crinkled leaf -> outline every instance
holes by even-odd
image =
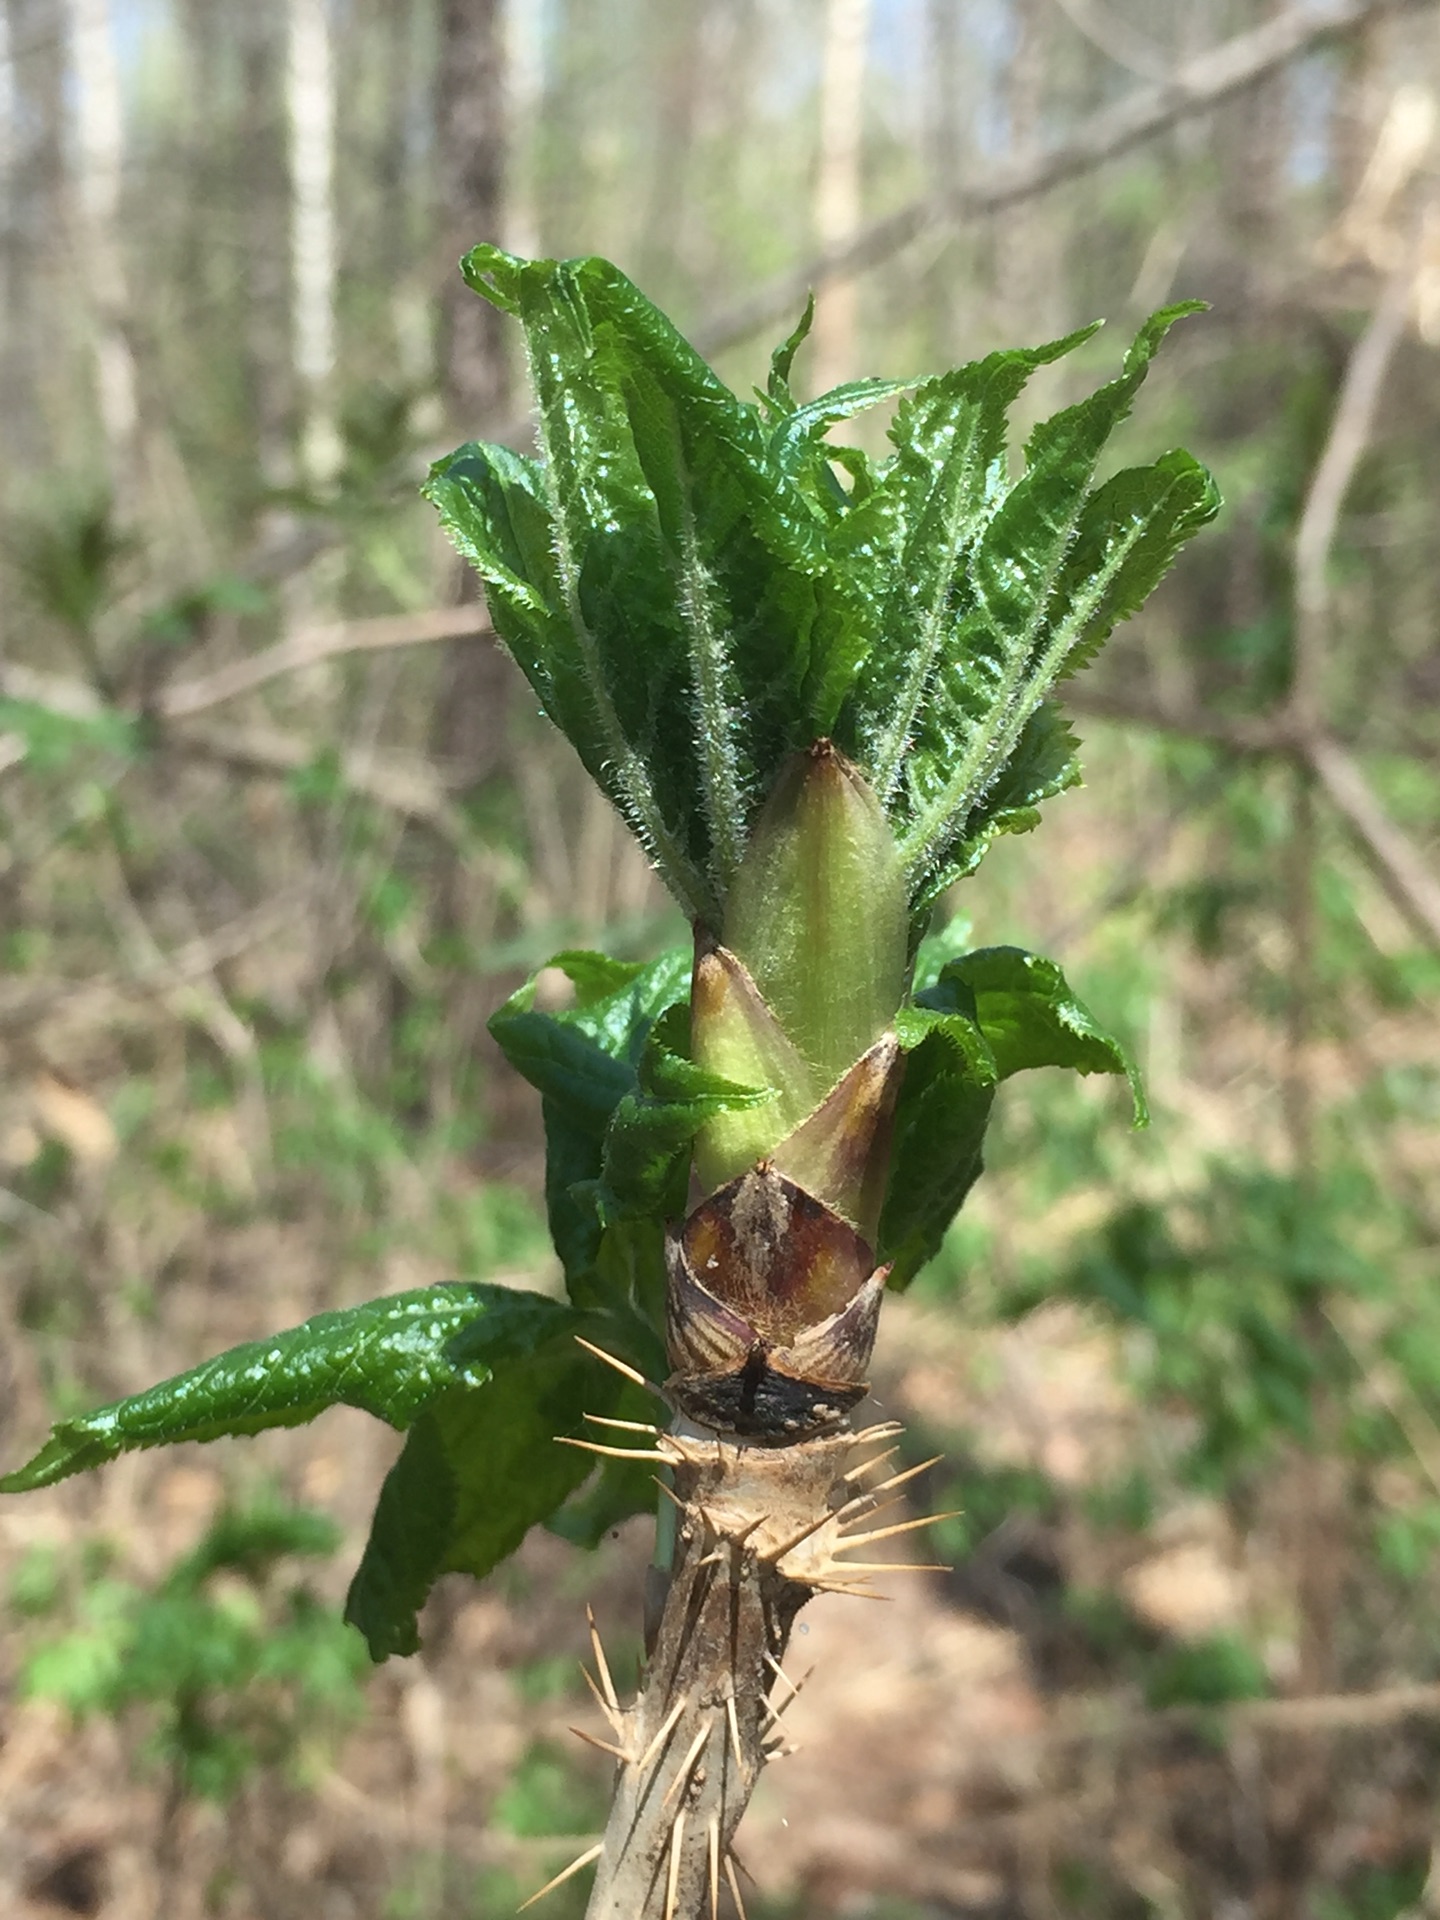
[[[816,510],[769,453],[759,411],[731,393],[655,307],[613,265],[598,259],[522,262],[493,248],[478,248],[463,263],[469,284],[516,315],[524,328],[537,404],[550,537],[546,552],[521,566],[519,544],[478,485],[466,483],[474,449],[436,467],[429,491],[487,580],[498,575],[504,618],[519,629],[517,578],[544,610],[514,639],[498,618],[497,625],[552,714],[569,705],[587,709],[586,729],[574,738],[584,760],[641,836],[687,911],[715,922],[720,894],[743,846],[746,825],[773,765],[822,729],[806,690],[825,681],[824,652],[848,647],[845,610],[827,588]]]
[[[1013,753],[983,801],[977,805],[965,827],[919,890],[913,916],[923,924],[936,899],[952,884],[974,872],[994,839],[1000,834],[1029,832],[1039,823],[1041,802],[1082,782],[1076,740],[1060,707],[1047,699],[1029,716]]]
[[[813,290],[809,295],[803,312],[789,335],[772,353],[766,391],[764,399],[773,414],[788,414],[794,411],[797,405],[790,387],[790,377],[797,352],[808,336],[813,326],[816,303]]]
[[[1106,584],[1066,658],[1063,671],[1066,678],[1092,660],[1115,626],[1138,610],[1170,566],[1184,542],[1217,515],[1221,503],[1214,477],[1182,448],[1165,453],[1152,465],[1124,469],[1088,496],[1055,596],[1060,604],[1073,605],[1090,597],[1088,583],[1104,579]]]
[[[903,801],[902,770],[915,745],[918,723],[935,698],[936,682],[952,652],[958,617],[967,606],[973,549],[1006,490],[1005,446],[1008,411],[1036,368],[1068,353],[1094,332],[1092,327],[1034,349],[1002,351],[923,383],[898,410],[890,435],[896,449],[881,482],[856,511],[843,534],[843,557],[877,618],[873,644],[842,721],[842,741],[855,740],[855,755],[867,769],[883,805]]]
[[[606,1131],[622,1099],[638,1090],[640,1065],[652,1027],[664,1010],[688,999],[690,949],[677,947],[648,965],[617,962],[597,953],[565,952],[548,964],[567,975],[576,992],[573,1006],[546,1012],[535,1009],[537,976],[517,991],[492,1017],[489,1029],[512,1065],[541,1092],[547,1145],[546,1192],[549,1226],[573,1296],[595,1267],[603,1227],[595,1200],[603,1172]]]
[[[707,1122],[723,1114],[752,1109],[773,1101],[772,1089],[741,1087],[699,1066],[688,1057],[688,1009],[676,1005],[651,1028],[635,1087],[617,1105],[604,1140],[602,1177],[609,1205],[616,1213],[673,1216],[683,1212],[692,1146],[696,1135]]]
[[[906,731],[903,753],[910,819],[902,839],[916,883],[945,862],[955,838],[974,830],[974,817],[1014,754],[1030,717],[1070,661],[1099,645],[1112,609],[1134,604],[1133,589],[1155,565],[1161,569],[1205,513],[1193,471],[1183,477],[1164,461],[1152,470],[1149,513],[1136,513],[1139,469],[1119,492],[1089,493],[1099,453],[1128,412],[1165,332],[1200,303],[1186,302],[1156,313],[1141,327],[1118,378],[1037,426],[1026,445],[1026,470],[987,518],[966,553],[963,589],[952,584],[952,625]],[[1079,569],[1072,563],[1092,502],[1097,500]],[[1123,501],[1126,511],[1118,525],[1109,518]]]
[[[1083,1073],[1124,1074],[1130,1084],[1136,1125],[1144,1125],[1149,1117],[1138,1071],[1120,1041],[1104,1030],[1070,988],[1057,963],[1014,947],[996,947],[965,954],[944,969],[934,994],[964,988],[973,998],[976,1017],[993,1052],[1000,1080],[1029,1067],[1062,1066]]]
[[[419,1649],[417,1616],[435,1580],[455,1570],[482,1577],[517,1547],[531,1526],[549,1518],[591,1471],[592,1456],[557,1442],[557,1436],[582,1436],[585,1412],[609,1413],[621,1381],[577,1346],[569,1331],[577,1317],[550,1302],[553,1311],[548,1331],[525,1354],[515,1355],[480,1389],[453,1389],[433,1401],[417,1420],[381,1491],[367,1545],[347,1598],[346,1617],[364,1634],[374,1660]]]
[[[335,1404],[354,1406],[404,1430],[437,1395],[457,1387],[477,1386],[489,1379],[491,1359],[503,1360],[532,1340],[536,1326],[550,1327],[561,1308],[537,1296],[479,1283],[448,1283],[317,1316],[270,1339],[246,1343],[146,1391],[88,1414],[57,1423],[49,1443],[26,1465],[0,1480],[0,1492],[19,1492],[47,1485],[136,1449],[304,1424]]]
[[[885,462],[829,442],[830,428],[905,384],[861,379],[801,405],[790,388],[792,362],[813,318],[811,307],[775,356],[759,408],[736,398],[624,276],[603,260],[527,262],[481,247],[464,264],[471,285],[522,322],[539,407],[540,462],[472,446],[435,468],[429,490],[457,542],[483,574],[500,631],[547,708],[644,841],[687,911],[714,930],[753,819],[788,751],[829,734],[871,779],[904,845],[912,907],[919,918],[947,881],[972,870],[995,833],[1032,825],[1039,803],[1078,777],[1064,728],[1033,718],[1056,678],[1084,661],[1155,583],[1182,541],[1215,511],[1214,483],[1182,453],[1092,487],[1100,451],[1129,408],[1164,332],[1192,303],[1153,316],[1132,346],[1121,377],[1034,429],[1021,478],[1011,481],[1006,443],[1008,412],[1033,370],[1074,349],[1093,328],[1032,349],[1008,350],[923,382],[898,407]]]
[[[1071,991],[1056,963],[1011,947],[973,951],[937,968],[935,950],[922,951],[928,981],[898,1017],[897,1028],[908,1056],[897,1109],[891,1167],[879,1233],[879,1258],[893,1262],[891,1286],[904,1287],[935,1252],[982,1169],[982,1148],[996,1084],[1026,1068],[1054,1065],[1089,1072],[1125,1073],[1130,1080],[1137,1122],[1145,1120],[1143,1090],[1122,1045],[1103,1030]]]

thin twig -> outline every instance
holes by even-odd
[[[695,345],[709,358],[798,312],[810,290],[881,264],[930,227],[996,212],[1077,178],[1181,120],[1205,112],[1327,40],[1354,34],[1397,7],[1429,4],[1431,0],[1342,0],[1321,8],[1296,4],[1263,25],[1177,67],[1168,80],[1136,91],[1125,100],[1090,115],[1068,138],[1039,151],[1026,153],[967,182],[916,198],[892,213],[862,227],[844,246],[826,250],[779,276],[698,330]]]
[[[1293,668],[1288,704],[1297,732],[1319,727],[1322,683],[1331,607],[1328,570],[1341,510],[1369,441],[1381,389],[1404,330],[1419,259],[1421,227],[1417,219],[1408,243],[1347,363],[1326,442],[1314,472],[1296,533],[1294,556],[1295,631]]]
[[[255,690],[278,677],[343,655],[488,635],[492,630],[488,616],[481,605],[468,605],[305,628],[259,652],[205,674],[176,683],[163,691],[155,706],[160,718],[183,719]]]

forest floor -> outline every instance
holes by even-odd
[[[620,1680],[635,1665],[650,1522],[632,1520],[590,1556],[537,1531],[510,1565],[484,1583],[447,1579],[426,1609],[424,1651],[364,1679],[364,1716],[336,1742],[305,1752],[296,1766],[259,1770],[226,1806],[174,1794],[144,1755],[144,1713],[74,1724],[56,1704],[16,1697],[20,1660],[52,1623],[11,1619],[0,1641],[0,1912],[25,1920],[80,1914],[99,1920],[362,1920],[505,1914],[585,1844],[607,1796],[608,1763],[568,1730],[602,1731],[579,1678],[591,1600]],[[1120,1585],[1155,1631],[1185,1637],[1241,1618],[1247,1583],[1217,1515],[1201,1504],[1131,1550],[1131,1566],[1102,1565],[1098,1536],[1012,1519],[956,1573],[877,1575],[877,1603],[825,1596],[808,1608],[792,1644],[792,1679],[810,1682],[785,1718],[796,1750],[768,1770],[741,1837],[757,1911],[802,1915],[1050,1912],[1055,1872],[1103,1830],[1131,1850],[1130,1884],[1164,1880],[1156,1833],[1125,1800],[1124,1740],[1090,1734],[1135,1701],[1086,1702],[1039,1611],[1050,1587]],[[935,1436],[984,1433],[988,1465],[1033,1471],[1075,1487],[1110,1476],[1134,1425],[1114,1346],[1070,1308],[1052,1308],[974,1343],[948,1314],[905,1301],[889,1308],[876,1374],[881,1410]],[[274,1475],[292,1497],[339,1516],[345,1544],[313,1583],[338,1606],[395,1438],[360,1415],[338,1409],[311,1429],[127,1460],[47,1492],[0,1504],[0,1594],[37,1547],[76,1557],[88,1540],[110,1543],[109,1575],[152,1583],[200,1537],[231,1486]],[[577,1911],[568,1888],[551,1911]]]

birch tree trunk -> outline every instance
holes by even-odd
[[[334,106],[331,29],[326,0],[289,0],[287,83],[291,177],[292,351],[302,410],[299,449],[301,473],[310,486],[322,486],[333,477],[341,453],[333,403],[336,350],[335,294],[336,252],[333,182]]]
[[[827,0],[821,86],[819,147],[815,202],[816,235],[823,252],[839,248],[853,236],[860,222],[864,86],[872,0]],[[856,367],[858,290],[853,276],[833,281],[818,298],[812,342],[814,379],[821,392],[852,376]]]
[[[109,0],[68,0],[68,24],[74,84],[76,268],[93,311],[96,398],[112,488],[123,498],[133,477],[138,407],[136,366],[126,329],[129,303],[119,225],[123,162],[123,121],[119,74]]]

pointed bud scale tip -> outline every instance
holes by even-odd
[[[860,770],[825,738],[785,762],[755,825],[726,900],[722,932],[723,945],[740,960],[784,1032],[815,1071],[818,1093],[830,1090],[891,1025],[904,992],[907,965],[908,905],[904,871],[886,815]]]
[[[832,1210],[873,1244],[876,1238],[889,1164],[893,1118],[905,1061],[894,1033],[886,1033],[850,1070],[807,1118],[776,1145],[772,1155],[776,1169]]]
[[[771,1088],[775,1097],[761,1105],[718,1115],[706,1123],[696,1140],[696,1170],[706,1194],[714,1191],[767,1155],[805,1119],[823,1092],[810,1068],[769,1009],[745,967],[727,950],[697,929],[691,1000],[691,1055],[699,1066],[739,1086]]]

